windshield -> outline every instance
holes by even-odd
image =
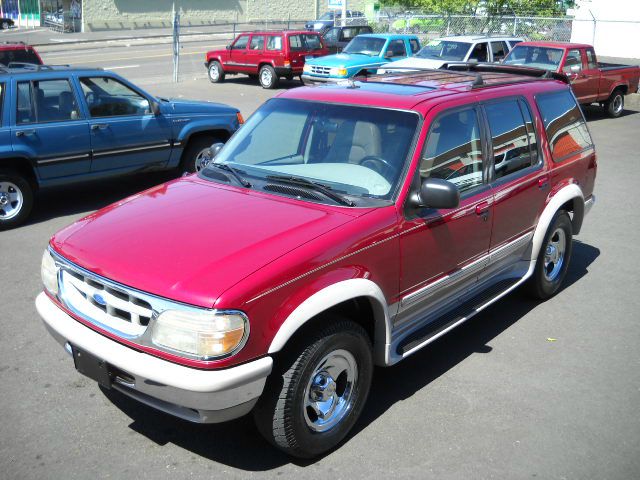
[[[343,53],[356,54],[363,54],[373,56],[378,56],[387,41],[382,38],[369,37],[357,36],[343,49]]]
[[[563,49],[529,46],[525,46],[517,45],[505,58],[503,63],[510,65],[524,65],[535,68],[539,68],[549,70],[557,70],[563,55]]]
[[[367,199],[391,199],[401,176],[418,123],[418,115],[411,112],[274,98],[257,110],[223,148],[210,166],[201,171],[201,176],[213,180],[220,179],[215,164],[225,163],[241,173],[254,187],[274,191],[269,185],[260,183],[271,181],[269,177],[282,176],[302,178],[320,183],[335,192],[366,203]]]
[[[421,58],[437,59],[441,60],[456,61],[463,61],[471,46],[470,43],[454,41],[450,41],[432,40],[414,56]]]
[[[31,49],[19,48],[20,49],[8,50],[0,51],[0,64],[7,66],[12,62],[23,63],[27,63],[39,65],[42,63],[36,54]]]

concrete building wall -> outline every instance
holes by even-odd
[[[205,25],[228,22],[256,22],[266,18],[272,20],[310,20],[327,10],[328,0],[175,0],[176,7],[182,10],[181,23],[185,25]],[[137,28],[149,28],[170,26],[173,0],[83,0],[83,21],[85,30]],[[366,5],[374,0],[348,0],[348,9],[364,11]]]

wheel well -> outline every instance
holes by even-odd
[[[198,132],[191,135],[186,142],[182,153],[181,160],[183,160],[185,155],[189,148],[192,143],[199,140],[203,138],[216,139],[226,142],[231,136],[229,132],[225,130],[211,130],[209,131]]]
[[[260,71],[263,66],[267,65],[275,69],[272,64],[271,64],[268,62],[261,62],[263,63],[259,63],[258,68],[258,72]]]
[[[33,189],[37,191],[38,185],[39,187],[35,172],[32,166],[28,160],[23,158],[15,158],[11,159],[0,159],[0,169],[7,169],[15,171],[23,175],[30,184]]]
[[[584,202],[582,202],[580,198],[573,198],[562,205],[558,210],[564,210],[571,213],[571,217],[573,232],[574,235],[577,235],[580,231],[583,222],[584,212]]]
[[[622,91],[620,92],[624,95],[626,95],[628,91],[628,86],[624,85],[619,85],[613,89],[611,95],[612,95],[617,91]]]

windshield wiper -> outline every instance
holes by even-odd
[[[219,163],[211,162],[207,166],[215,167],[219,169],[224,170],[227,172],[231,173],[234,178],[243,186],[247,188],[251,188],[252,184],[245,179],[239,174],[237,170],[225,163]]]
[[[267,179],[280,182],[287,183],[309,188],[323,194],[327,197],[342,205],[353,207],[355,203],[351,201],[331,190],[331,187],[307,179],[302,177],[279,175],[267,175]]]

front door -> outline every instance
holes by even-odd
[[[68,78],[46,80],[27,80],[16,82],[16,102],[13,107],[15,118],[11,136],[14,151],[20,152],[35,160],[39,177],[44,181],[88,173],[90,169],[90,152],[89,129],[87,121],[80,110],[76,93]]]
[[[563,71],[566,74],[570,81],[572,89],[579,103],[583,104],[590,103],[594,98],[593,92],[590,92],[590,83],[585,71],[586,66],[583,62],[583,58],[580,49],[572,49],[567,52],[564,62]]]
[[[244,34],[239,36],[236,40],[230,47],[229,54],[229,58],[224,68],[228,68],[229,71],[248,73],[251,73],[247,59],[250,34]]]
[[[491,234],[493,199],[485,174],[485,157],[480,126],[478,107],[465,106],[453,109],[442,109],[432,122],[423,151],[419,169],[421,178],[440,178],[456,184],[462,197],[458,208],[447,210],[425,209],[413,218],[406,219],[402,227],[401,240],[402,264],[401,292],[399,321],[421,316],[423,312],[454,298],[476,283],[479,272],[485,267]]]
[[[149,99],[129,86],[115,78],[107,76],[80,77],[80,85],[85,98],[89,122],[92,157],[91,171],[118,173],[153,166],[164,166],[170,157],[172,130],[169,121],[164,115],[156,115],[151,111]]]

